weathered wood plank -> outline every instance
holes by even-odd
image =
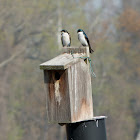
[[[45,70],[44,73],[44,81],[46,85],[47,93],[47,111],[48,121],[52,123],[60,123],[65,121],[67,123],[71,122],[70,107],[69,89],[68,82],[68,71],[66,70],[61,70],[53,71],[55,70],[49,71]]]
[[[68,69],[68,76],[69,90],[71,110],[71,122],[76,122],[88,119],[92,119],[93,117],[93,108],[92,93],[91,82],[91,78],[89,68],[87,64],[81,59],[82,60],[78,63],[72,66]]]
[[[80,53],[78,54],[83,53],[87,53],[87,48],[89,47],[64,47],[62,50],[63,53]]]
[[[40,64],[40,69],[47,70],[64,70],[71,66],[72,65],[80,61],[80,57],[82,57],[86,56],[85,52],[84,54],[76,54],[70,55],[72,54],[63,53],[65,54],[62,54],[44,63]]]
[[[82,58],[79,63],[75,64],[66,70],[45,70],[44,73],[44,81],[46,85],[47,93],[47,111],[48,121],[52,123],[57,123],[55,122],[63,123],[78,122],[84,120],[92,119],[93,117],[93,106],[92,97],[91,80],[90,73],[88,67],[88,66]]]
[[[72,47],[64,47],[63,50],[63,54],[60,55],[48,61],[41,64],[40,65],[40,69],[47,70],[55,70],[53,69],[57,70],[55,69],[60,70],[64,70],[71,66],[72,65],[78,62],[79,62],[79,58],[82,57],[88,56],[89,58],[89,48],[87,47],[76,47],[78,48]]]
[[[40,68],[44,70],[44,81],[46,86],[47,100],[47,110],[48,122],[55,123],[68,123],[77,122],[90,119],[93,119],[93,109],[92,94],[91,81],[91,77],[88,62],[87,62],[83,59],[79,58],[88,56],[89,58],[89,49],[88,47],[78,48],[74,48],[68,47],[70,48],[66,48],[67,51],[51,60],[48,61],[40,65]],[[72,54],[71,55],[71,50],[74,50]]]

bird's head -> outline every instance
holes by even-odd
[[[77,32],[77,33],[82,32],[84,31],[82,29],[78,29]]]
[[[65,29],[61,30],[61,33],[68,33],[67,30],[63,30]]]

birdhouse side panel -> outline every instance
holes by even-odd
[[[70,122],[71,118],[70,111],[70,103],[68,91],[69,91],[68,82],[68,71],[66,70],[45,70],[44,73],[45,83],[46,87],[47,99],[47,110],[48,122],[55,123],[63,123]]]
[[[89,69],[89,65],[87,65],[85,61],[82,58],[81,61],[78,63],[72,66],[68,69],[69,87],[70,87],[69,89],[71,110],[71,120],[72,122],[76,122],[84,120],[87,120],[93,118],[93,109],[92,92],[91,81],[91,77]]]

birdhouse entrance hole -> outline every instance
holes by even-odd
[[[55,72],[55,79],[58,80],[60,79],[60,76],[59,72]]]

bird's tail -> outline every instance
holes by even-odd
[[[94,52],[90,46],[89,49],[90,53],[93,53]]]

